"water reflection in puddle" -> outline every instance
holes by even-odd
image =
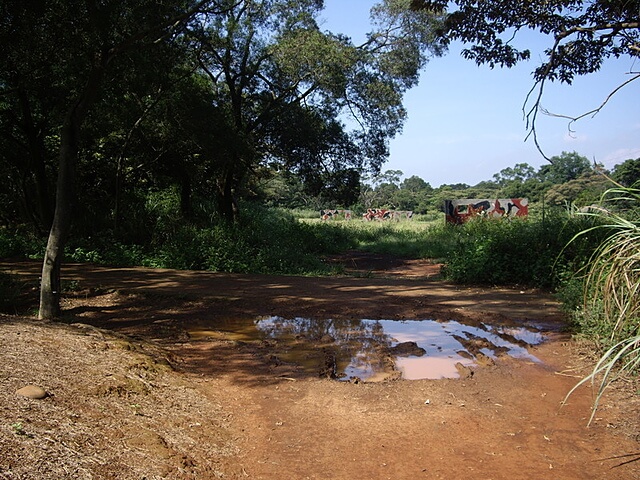
[[[516,358],[522,358],[537,362],[537,358],[528,352],[527,347],[541,343],[543,339],[541,332],[534,328],[486,325],[470,326],[455,321],[441,322],[430,320],[396,321],[390,320],[317,320],[302,318],[288,319],[276,316],[257,319],[254,326],[264,338],[307,344],[306,348],[298,349],[298,360],[304,364],[302,357],[309,358],[308,348],[321,349],[327,355],[332,356],[334,365],[325,365],[325,368],[334,368],[336,377],[347,380],[356,377],[363,380],[370,379],[388,370],[390,360],[394,363],[393,368],[401,373],[402,378],[409,380],[423,379],[456,378],[460,376],[457,364],[468,367],[493,361],[497,357],[505,355]]]

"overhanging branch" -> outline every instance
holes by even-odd
[[[540,153],[547,161],[552,161],[543,151],[538,141],[536,124],[538,111],[550,117],[569,119],[568,129],[570,133],[574,132],[571,127],[573,124],[582,119],[589,116],[593,117],[599,113],[620,90],[632,82],[640,78],[640,73],[634,73],[632,77],[619,85],[609,93],[605,99],[595,108],[576,116],[565,115],[551,112],[541,106],[541,101],[543,93],[545,82],[544,78],[536,83],[529,92],[526,98],[523,108],[529,131],[524,141],[532,137],[537,148]],[[526,113],[526,107],[532,94],[537,89],[536,99],[532,107]]]

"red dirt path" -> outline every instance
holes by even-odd
[[[225,478],[284,479],[466,479],[640,479],[639,397],[628,385],[621,384],[606,394],[594,424],[587,428],[592,398],[590,388],[581,388],[562,409],[560,403],[588,366],[580,355],[580,347],[559,331],[564,324],[556,302],[543,292],[511,289],[457,287],[436,279],[437,267],[425,262],[366,263],[364,259],[343,259],[346,268],[360,273],[360,277],[321,278],[235,275],[135,268],[120,269],[82,265],[65,265],[64,279],[77,281],[79,290],[65,301],[66,314],[74,320],[147,340],[170,352],[176,371],[204,396],[220,404],[230,421],[230,435],[239,454],[217,460]],[[336,318],[468,320],[489,323],[535,320],[550,330],[544,343],[531,351],[544,363],[501,359],[493,366],[476,368],[471,377],[464,379],[347,383],[313,377],[287,364],[273,364],[274,347],[263,343],[240,342],[223,338],[192,338],[187,331],[189,325],[207,325],[212,331],[230,317],[264,315]],[[0,266],[30,279],[38,278],[39,264],[24,262],[0,262]],[[200,476],[168,475],[163,478],[210,478],[201,464]]]

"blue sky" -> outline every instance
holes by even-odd
[[[460,56],[461,45],[454,45],[445,56],[432,59],[421,74],[420,84],[406,94],[404,103],[409,115],[402,133],[390,143],[391,156],[382,170],[401,170],[406,178],[416,174],[436,188],[442,184],[463,183],[474,185],[483,180],[489,180],[501,169],[525,162],[537,168],[547,162],[538,151],[531,139],[524,141],[527,134],[523,111],[524,100],[533,83],[531,73],[540,62],[541,53],[549,43],[539,36],[530,34],[519,43],[532,51],[531,60],[510,69],[480,67]],[[609,168],[630,158],[640,158],[640,81],[635,81],[616,94],[596,117],[587,117],[574,124],[570,134],[567,120],[538,115],[538,140],[547,156],[552,156],[574,151]],[[547,84],[542,102],[544,108],[558,114],[577,116],[599,106],[613,89],[630,77],[629,71],[640,72],[640,63],[626,58],[607,62],[598,73],[576,79],[572,85]],[[321,28],[350,35],[356,44],[364,39],[364,34],[370,29],[369,12],[376,0],[325,0],[325,10],[321,16]]]

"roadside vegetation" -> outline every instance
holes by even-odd
[[[595,217],[576,214],[576,210],[562,206],[543,206],[534,202],[529,218],[506,221],[471,221],[459,226],[446,224],[443,212],[417,213],[412,220],[367,222],[362,220],[363,207],[355,206],[351,221],[340,217],[326,221],[320,220],[319,210],[267,207],[258,203],[242,203],[242,214],[237,222],[229,223],[207,210],[193,213],[189,221],[181,215],[179,198],[172,189],[162,193],[156,192],[137,212],[134,223],[122,225],[120,235],[109,229],[93,232],[86,228],[84,236],[78,233],[69,240],[65,253],[66,261],[114,265],[204,270],[221,272],[308,275],[327,275],[342,273],[324,259],[328,256],[352,250],[389,254],[404,258],[428,258],[445,265],[442,272],[445,279],[458,283],[531,287],[557,291],[568,309],[575,309],[582,300],[581,279],[577,277],[607,234],[605,230],[592,228],[600,221]],[[46,240],[26,226],[0,228],[0,257],[42,259]]]
[[[324,196],[301,198],[297,195],[286,196],[283,188],[277,197],[265,188],[257,198],[241,202],[237,222],[227,222],[206,199],[194,196],[188,216],[184,212],[179,189],[172,187],[137,193],[130,199],[132,213],[119,221],[116,229],[107,221],[96,222],[90,215],[79,215],[65,250],[65,260],[122,266],[137,266],[208,270],[221,272],[307,275],[327,275],[341,273],[324,259],[328,256],[354,249],[389,254],[405,258],[428,258],[444,264],[443,277],[457,283],[530,287],[555,291],[569,313],[583,308],[586,268],[612,229],[602,228],[612,217],[605,218],[596,212],[617,212],[615,218],[634,220],[636,204],[631,198],[618,199],[602,195],[612,181],[580,155],[564,153],[536,172],[523,163],[495,174],[493,179],[472,187],[464,185],[433,188],[416,176],[400,181],[401,172],[387,171],[361,184],[356,202],[349,206],[353,218],[346,221],[343,214],[322,222],[317,206],[328,205]],[[530,215],[525,219],[514,218],[509,221],[471,221],[459,226],[446,224],[443,212],[436,206],[444,198],[507,198],[528,195]],[[14,221],[0,227],[0,257],[42,259],[47,238],[32,224]],[[362,213],[372,207],[381,207],[415,211],[412,220],[363,222]],[[628,160],[608,173],[622,186],[637,182],[640,160]],[[597,327],[599,320],[590,319],[573,322],[578,329],[591,336],[608,336],[612,333]],[[580,181],[586,181],[592,188],[573,188]],[[587,310],[596,318],[597,304],[591,304]],[[98,206],[86,205],[86,209],[93,210]],[[603,205],[600,211],[592,205]]]

